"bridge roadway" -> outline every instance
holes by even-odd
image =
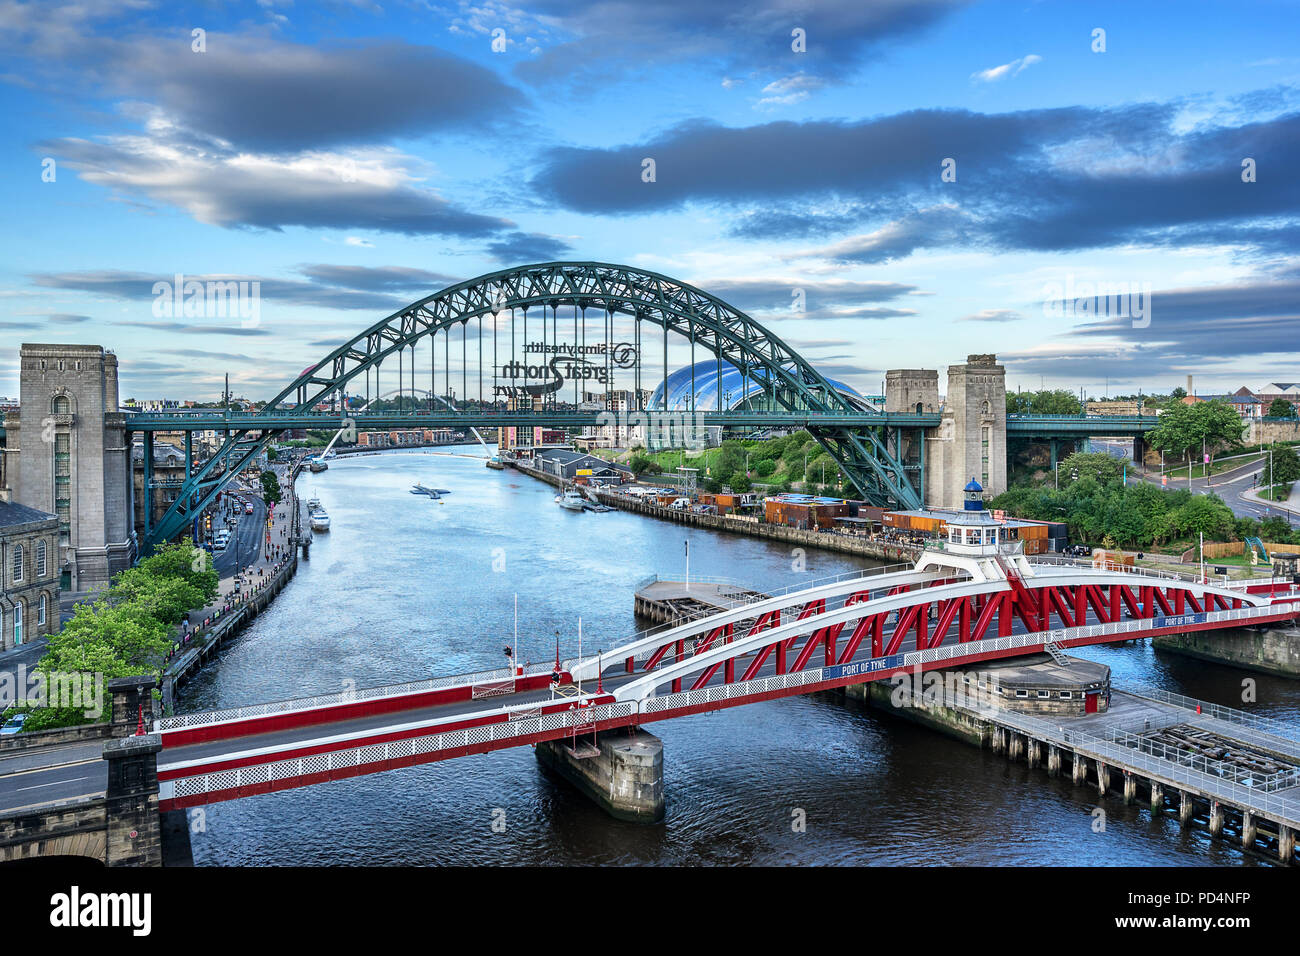
[[[898,646],[893,654],[873,658],[872,640],[845,641],[827,655],[835,666],[822,666],[822,648],[798,648],[797,635],[810,635],[834,622],[873,617],[905,602],[935,604],[943,594],[964,595],[985,585],[951,580],[904,594],[883,594],[901,580],[917,580],[918,571],[849,580],[825,587],[850,602],[854,593],[882,591],[881,596],[843,605],[771,628],[767,646],[779,639],[802,660],[787,668],[785,656],[763,651],[764,631],[743,639],[749,647],[729,651],[721,639],[678,663],[675,650],[655,661],[656,670],[645,671],[645,649],[690,633],[704,639],[719,620],[747,612],[731,611],[647,636],[607,653],[598,691],[593,657],[566,663],[558,694],[539,665],[528,668],[520,689],[470,700],[470,678],[456,686],[454,678],[439,691],[390,698],[344,699],[335,706],[288,708],[260,715],[188,715],[159,721],[164,749],[159,758],[160,804],[166,810],[561,737],[580,730],[607,729],[869,680],[890,678],[895,673],[1022,655],[1039,649],[1050,639],[1066,647],[1231,625],[1231,621],[1193,621],[1194,614],[1170,622],[1137,618],[1107,623],[1090,604],[1082,623],[1060,630],[1030,629],[1017,614],[1001,635],[922,651]],[[1296,605],[1269,606],[1270,598],[1217,588],[1209,590],[1261,605],[1213,614],[1279,620],[1295,616]],[[755,603],[749,610],[751,619],[775,603],[794,613],[815,587]],[[1079,569],[1041,567],[1043,587],[1078,576]],[[693,670],[697,672],[672,689],[689,686],[689,691],[659,696],[663,685]],[[1144,583],[1186,587],[1204,595],[1203,586],[1149,577]],[[571,679],[574,673],[586,676],[581,699]],[[635,674],[625,671],[629,655],[638,661]],[[987,593],[1007,594],[1006,582],[995,582],[1001,588]],[[909,643],[914,627],[908,626],[903,644]],[[499,686],[479,683],[479,691]],[[729,653],[733,663],[720,667]]]
[[[100,739],[75,744],[9,752],[0,757],[0,813],[9,813],[58,802],[102,796],[106,790],[108,765],[102,757],[105,741]]]
[[[412,427],[523,427],[542,425],[557,427],[583,427],[607,424],[612,412],[559,409],[539,412],[465,409],[457,410],[327,413],[311,411],[280,410],[229,413],[207,410],[129,413],[126,417],[127,430],[141,432],[275,430],[302,428],[327,430],[341,428],[346,417],[358,430]],[[760,410],[702,411],[686,413],[649,410],[624,414],[645,416],[647,424],[653,425],[658,421],[679,421],[685,413],[698,426],[723,425],[742,427],[805,427],[809,425],[867,427],[937,428],[943,420],[940,412],[805,412]],[[1139,436],[1156,427],[1154,416],[1085,416],[1007,415],[1007,434],[1032,439]]]

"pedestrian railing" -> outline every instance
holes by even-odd
[[[1055,724],[1043,719],[1000,710],[994,718],[998,724],[1036,736],[1047,742],[1067,746],[1076,752],[1119,768],[1141,770],[1157,782],[1178,787],[1193,788],[1209,796],[1245,809],[1262,812],[1291,827],[1300,827],[1300,795],[1265,791],[1255,786],[1229,779],[1128,747],[1122,743],[1087,731]]]
[[[163,799],[177,799],[274,783],[278,781],[376,764],[385,765],[390,761],[478,746],[567,729],[577,730],[635,715],[636,707],[630,703],[608,703],[583,706],[548,714],[537,714],[533,705],[511,711],[509,720],[438,733],[434,727],[429,734],[394,741],[348,748],[313,755],[164,781],[159,791]]]
[[[1171,705],[1219,720],[1251,728],[1279,737],[1300,741],[1300,726],[1293,721],[1283,721],[1156,688],[1139,688],[1127,692],[1131,694]]]

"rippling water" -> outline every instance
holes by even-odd
[[[521,748],[213,805],[205,809],[205,831],[193,835],[194,861],[201,865],[307,864],[953,864],[1160,865],[1261,862],[1202,832],[1183,833],[1174,819],[1106,800],[1107,831],[1092,833],[1093,791],[887,715],[827,694],[751,705],[650,726],[665,745],[666,821],[653,827],[616,821],[538,767],[531,748]],[[636,584],[652,573],[679,580],[684,571],[684,539],[690,537],[692,574],[730,577],[766,590],[867,565],[861,559],[809,550],[803,574],[793,573],[791,549],[759,540],[695,530],[620,512],[578,515],[555,506],[550,486],[459,457],[399,453],[334,461],[326,473],[300,478],[300,494],[319,496],[332,518],[332,531],[315,537],[310,559],[270,609],[183,690],[181,711],[202,710],[379,684],[496,667],[512,631],[513,597],[518,594],[521,657],[533,661],[553,659],[556,630],[569,633],[583,617],[584,650],[607,646],[636,629],[631,607]],[[1080,652],[1111,666],[1116,685],[1151,685],[1239,707],[1243,677],[1257,681],[1260,714],[1300,720],[1300,684],[1167,655],[1140,644]],[[407,493],[415,481],[453,491],[442,503]],[[806,833],[792,830],[793,810],[806,813]],[[493,833],[493,813],[505,810],[506,832]]]

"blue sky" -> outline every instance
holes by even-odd
[[[841,0],[734,3],[551,0],[519,7],[498,3],[341,2],[154,3],[138,0],[0,3],[1,155],[0,394],[16,394],[20,342],[91,342],[118,350],[125,397],[215,398],[227,372],[236,392],[266,398],[342,341],[403,305],[451,283],[515,264],[571,258],[629,263],[693,283],[750,312],[832,375],[871,393],[888,367],[944,367],[974,352],[997,352],[1013,386],[1163,391],[1194,373],[1202,393],[1300,376],[1300,59],[1296,3],[985,3]],[[263,293],[256,327],[217,318],[163,320],[153,314],[152,284],[177,274],[258,279]],[[1149,323],[1049,308],[1061,289],[1090,282],[1152,289]],[[643,158],[656,160],[656,182],[641,181]],[[944,159],[955,159],[956,182],[940,178]],[[1255,182],[1242,182],[1243,159],[1255,160]],[[806,311],[791,310],[794,288],[805,290]],[[804,30],[806,51],[792,50],[792,30]],[[205,50],[193,51],[193,30],[205,30]]]

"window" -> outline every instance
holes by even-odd
[[[65,415],[70,414],[70,399],[66,396],[61,395],[54,397],[52,405],[52,410],[55,415]]]
[[[41,595],[38,607],[38,626],[45,626],[47,618],[47,609],[48,599],[47,595]]]
[[[19,583],[23,581],[24,548],[20,544],[14,548],[12,558],[12,579],[14,583]]]
[[[36,563],[36,574],[37,578],[44,578],[47,574],[47,544],[42,540],[37,544]]]
[[[1051,695],[1050,691],[1044,690],[1040,690],[1036,693],[1039,699],[1049,699]]]
[[[23,603],[18,601],[14,606],[13,630],[14,646],[22,644]]]
[[[1026,698],[1030,695],[1027,690],[1016,690],[1015,695],[1018,698]]]
[[[1059,693],[1060,699],[1064,700],[1068,700],[1072,699],[1072,692],[1068,691],[1063,691]]]

